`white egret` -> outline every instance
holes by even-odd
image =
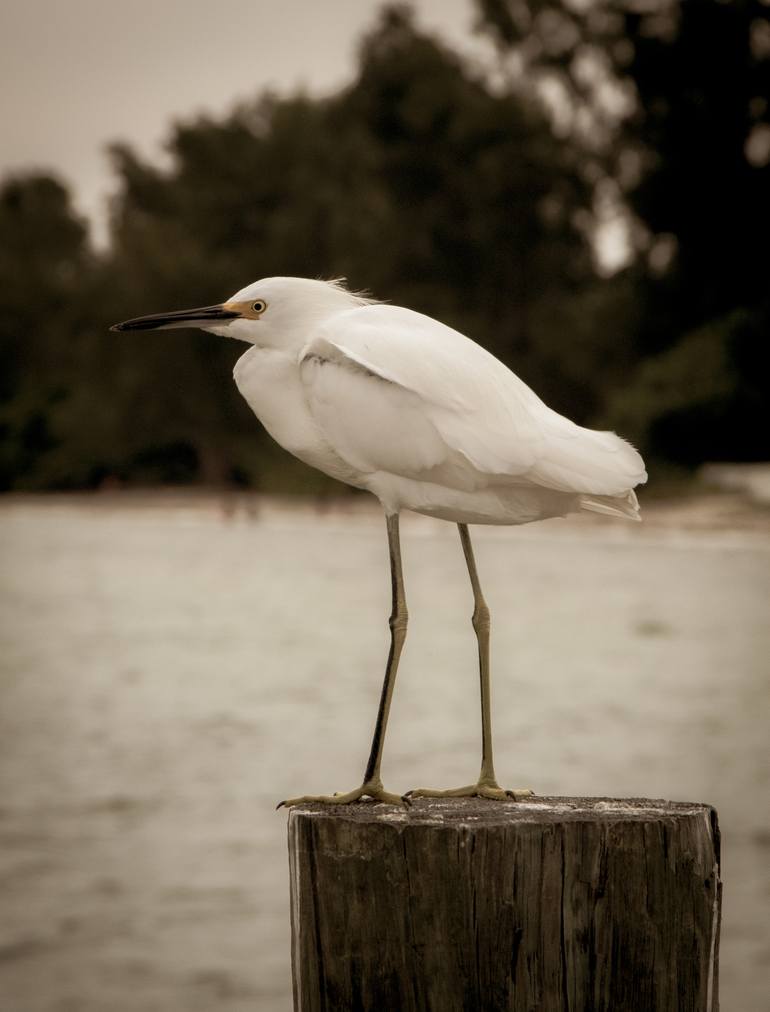
[[[584,429],[547,407],[529,387],[490,353],[458,332],[418,312],[378,302],[349,291],[339,282],[274,276],[249,285],[220,305],[135,318],[111,328],[122,331],[196,326],[252,345],[236,364],[233,374],[239,390],[273,439],[302,461],[348,484],[371,491],[381,502],[386,518],[392,584],[391,643],[369,759],[361,786],[343,794],[289,799],[281,804],[290,805],[309,800],[343,805],[365,797],[395,804],[403,799],[384,790],[380,774],[383,745],[399,659],[406,635],[407,617],[399,538],[399,511],[406,509],[457,523],[474,597],[473,623],[478,643],[481,697],[482,747],[480,776],[476,784],[448,791],[414,790],[412,796],[477,796],[499,800],[526,797],[530,790],[505,791],[498,785],[493,764],[489,664],[489,611],[481,591],[467,524],[519,524],[581,511],[640,519],[634,487],[647,480],[643,461],[634,448],[615,434]]]

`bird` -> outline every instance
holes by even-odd
[[[110,328],[118,332],[195,327],[251,345],[234,366],[235,385],[268,433],[289,453],[331,477],[374,494],[385,512],[392,594],[389,651],[369,756],[360,787],[328,795],[305,795],[281,801],[278,807],[310,802],[339,805],[365,800],[408,805],[414,797],[475,797],[498,801],[523,802],[534,794],[529,788],[502,789],[497,779],[493,758],[489,655],[490,613],[481,588],[468,525],[517,525],[584,511],[639,521],[640,517],[635,488],[647,480],[644,462],[634,447],[614,433],[583,428],[547,406],[513,371],[471,338],[426,315],[350,290],[342,279],[268,277],[248,285],[220,304],[132,318]],[[475,783],[451,789],[415,788],[400,796],[383,788],[381,765],[388,718],[408,620],[401,555],[399,517],[405,509],[456,524],[473,594],[472,624],[477,638],[481,704],[481,768]]]

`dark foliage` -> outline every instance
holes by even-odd
[[[417,30],[405,9],[390,7],[362,44],[355,81],[331,98],[261,96],[224,116],[176,124],[168,141],[172,167],[162,171],[119,144],[112,151],[118,184],[112,207],[109,250],[96,255],[61,183],[39,174],[9,179],[0,190],[0,485],[4,488],[83,488],[107,482],[236,482],[268,489],[323,489],[329,482],[285,456],[260,429],[231,383],[230,368],[243,347],[194,331],[113,335],[108,324],[141,313],[216,302],[251,280],[267,275],[346,276],[351,285],[436,316],[468,333],[506,361],[555,408],[586,424],[613,424],[660,460],[688,465],[720,457],[754,459],[767,456],[767,259],[764,249],[769,228],[768,9],[757,3],[682,4],[645,15],[629,3],[572,4],[477,0],[481,26],[497,38],[503,62],[519,69],[496,87],[453,52]],[[609,279],[597,271],[593,247],[598,192],[610,184],[633,222],[630,265]],[[623,115],[608,116],[585,75],[586,59],[630,99]],[[539,95],[545,79],[558,81],[574,128],[557,130]]]
[[[608,391],[603,420],[620,427],[656,457],[690,465],[709,459],[764,460],[770,455],[768,344],[770,305],[767,248],[770,218],[770,10],[761,0],[641,3],[619,0],[580,5],[544,0],[476,0],[480,18],[505,53],[515,53],[529,74],[558,80],[577,109],[588,109],[599,140],[593,154],[618,187],[634,219],[635,258],[629,271],[635,313],[625,336],[632,342],[635,363],[625,388]],[[630,91],[630,110],[611,129],[603,130],[595,95],[585,86],[580,63],[589,55],[602,66],[607,80]]]

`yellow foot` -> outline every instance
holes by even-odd
[[[423,797],[436,798],[449,798],[478,797],[501,801],[521,801],[534,796],[534,792],[529,789],[523,788],[508,790],[502,788],[494,781],[489,782],[485,781],[459,788],[443,790],[427,789],[416,789],[408,791],[404,798],[410,799]]]
[[[303,796],[282,801],[277,805],[277,809],[284,807],[290,807],[306,803],[318,803],[334,805],[343,805],[350,804],[365,798],[378,802],[402,806],[408,806],[410,801],[406,798],[385,791],[379,781],[372,781],[363,784],[358,788],[346,793],[336,793],[330,796]]]

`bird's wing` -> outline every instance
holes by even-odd
[[[301,371],[309,407],[324,436],[342,457],[362,472],[381,470],[407,477],[439,481],[458,488],[476,488],[491,484],[526,483],[563,491],[618,495],[647,479],[642,459],[631,446],[613,434],[584,429],[548,408],[525,383],[486,350],[452,329],[411,310],[377,304],[338,314],[321,326],[301,353]]]

